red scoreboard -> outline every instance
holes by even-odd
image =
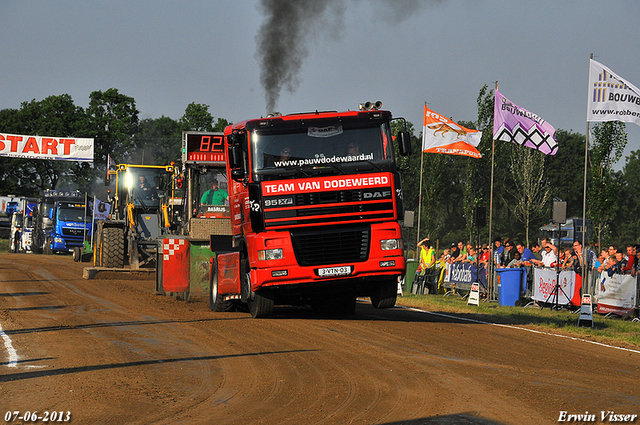
[[[225,166],[224,136],[222,132],[183,132],[183,140],[182,159],[183,163],[195,163],[217,165]]]

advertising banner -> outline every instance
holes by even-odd
[[[94,138],[63,138],[40,136],[31,136],[0,133],[0,156],[31,159],[58,160],[89,162],[93,162],[94,150]]]
[[[479,281],[484,288],[486,288],[486,270],[482,264],[478,269],[475,264],[462,262],[456,262],[451,264],[447,264],[444,281],[444,287],[454,287],[459,289],[470,290],[472,283]]]
[[[597,299],[598,303],[597,308],[597,313],[602,314],[613,313],[623,315],[636,307],[637,278],[630,275],[614,274],[610,277],[606,275],[599,280]]]
[[[640,126],[640,90],[632,84],[614,73],[607,67],[591,59],[590,62],[587,115],[587,121],[597,122],[612,121],[618,121],[634,123]]]
[[[533,294],[532,299],[543,302],[556,303],[556,294],[554,291],[558,277],[555,269],[534,267],[534,271]],[[568,305],[570,300],[575,300],[573,305],[579,305],[580,300],[579,287],[576,283],[576,278],[580,276],[571,270],[561,270],[559,276],[560,285],[557,294],[557,303],[560,305]]]
[[[459,155],[477,158],[481,158],[481,155],[477,149],[482,137],[482,131],[468,129],[459,125],[445,117],[432,111],[424,106],[422,151],[428,153],[435,153]]]
[[[111,208],[111,204],[102,201],[94,196],[93,207],[94,220],[105,220],[109,218]]]
[[[494,139],[514,143],[541,151],[545,154],[549,154],[554,155],[557,151],[558,147],[555,137],[555,128],[536,114],[530,112],[513,103],[496,90],[495,95],[494,118]]]

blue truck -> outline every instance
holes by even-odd
[[[92,229],[92,214],[87,209],[84,196],[80,191],[58,190],[47,189],[41,193],[38,203],[38,208],[34,238],[35,252],[48,254],[72,252],[78,249],[83,249],[84,241],[91,237]]]

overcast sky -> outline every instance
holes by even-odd
[[[295,54],[284,62],[290,70],[263,74],[287,77],[280,90],[271,86],[276,110],[285,113],[319,110],[355,110],[359,102],[380,100],[396,116],[403,116],[421,130],[423,104],[455,120],[477,120],[476,98],[483,83],[492,88],[498,80],[500,92],[514,103],[541,116],[556,128],[585,133],[589,54],[635,86],[640,86],[640,0],[535,0],[297,0],[298,7],[309,7],[301,15],[298,32],[289,27],[277,37],[260,38],[258,34],[269,16],[265,4],[282,4],[284,0],[188,1],[82,0],[34,1],[0,0],[0,108],[19,108],[22,101],[40,100],[52,95],[70,94],[77,105],[87,107],[90,92],[114,88],[135,99],[141,118],[181,117],[190,102],[208,104],[212,115],[235,122],[264,115],[267,111],[266,89],[261,83],[262,59],[271,45]],[[640,127],[627,123],[629,141],[626,153],[640,148]]]

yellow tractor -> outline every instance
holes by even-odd
[[[155,268],[158,239],[163,235],[175,232],[174,217],[178,212],[173,209],[172,200],[176,198],[176,190],[173,176],[175,168],[173,164],[165,166],[133,165],[123,164],[113,166],[108,170],[105,182],[106,186],[116,185],[114,193],[108,190],[112,210],[108,219],[98,221],[94,240],[94,267],[123,268],[128,261],[130,269]]]

